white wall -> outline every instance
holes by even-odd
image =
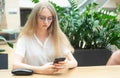
[[[20,18],[19,5],[19,1],[17,0],[5,0],[5,10],[6,14],[7,28],[10,29],[18,29],[20,26]]]

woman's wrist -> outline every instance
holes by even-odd
[[[42,74],[44,69],[43,68],[42,66],[36,66],[32,68],[34,73],[41,74]]]

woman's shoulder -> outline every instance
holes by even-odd
[[[29,38],[26,36],[21,36],[17,39],[20,40],[25,40]]]
[[[18,41],[29,41],[34,38],[32,37],[26,36],[22,36],[18,38]]]

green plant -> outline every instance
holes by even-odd
[[[91,49],[102,48],[106,48],[110,46],[110,45],[114,45],[120,48],[120,22],[116,20],[117,16],[118,15],[112,15],[113,12],[110,12],[104,9],[102,9],[99,11],[95,8],[99,5],[95,3],[89,3],[91,4],[87,5],[85,11],[81,14],[79,14],[79,10],[74,7],[74,2],[70,1],[72,7],[67,8],[63,9],[58,9],[56,6],[58,14],[60,19],[59,18],[60,25],[63,31],[68,37],[70,39],[71,43],[74,47],[78,49],[81,48]],[[62,10],[62,12],[60,11]]]
[[[13,44],[9,42],[2,36],[0,36],[0,41],[2,41],[6,42],[9,47],[13,48]],[[4,52],[5,50],[0,48],[0,52]]]
[[[82,35],[78,35],[81,36],[81,40],[80,41],[85,43],[80,46],[80,47],[87,48],[106,48],[110,45],[114,45],[118,47],[119,49],[120,47],[120,24],[118,20],[117,22],[117,15],[111,15],[112,12],[110,12],[106,10],[102,9],[99,11],[96,10],[96,8],[97,4],[95,3],[90,3],[87,7],[86,5],[86,9],[81,15],[82,22],[81,22],[82,24],[80,25],[81,29],[79,30],[81,34]]]

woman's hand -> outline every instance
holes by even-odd
[[[39,67],[35,70],[37,70],[36,73],[41,74],[53,74],[59,70],[54,67],[56,66],[51,63],[48,63],[44,65],[39,68]]]
[[[59,72],[59,70],[67,68],[67,64],[68,60],[64,60],[66,61],[61,61],[57,63],[54,64],[54,68],[58,70]]]

